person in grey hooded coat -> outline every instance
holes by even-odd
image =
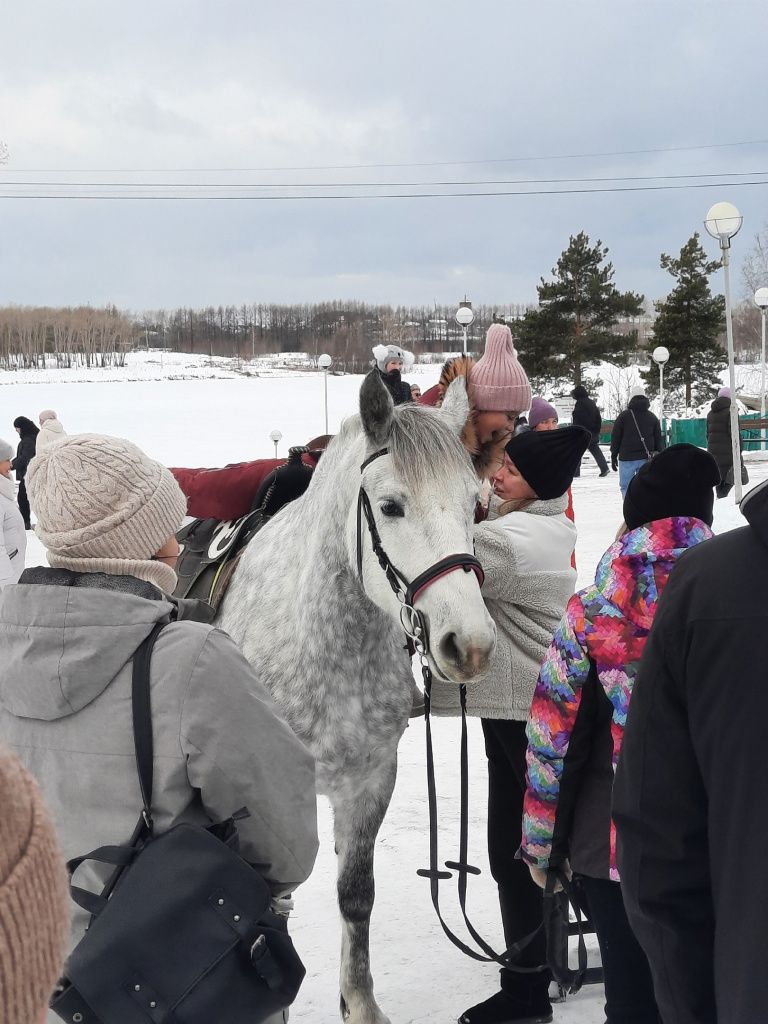
[[[157,623],[165,623],[153,653],[150,678],[154,750],[153,809],[157,831],[163,832],[182,820],[206,826],[245,807],[250,815],[238,822],[242,857],[259,868],[276,898],[291,892],[311,874],[317,849],[314,760],[278,712],[269,695],[229,636],[207,624],[187,618],[192,608],[169,597],[176,579],[173,567],[179,549],[174,534],[185,514],[185,499],[171,473],[127,441],[94,435],[77,435],[42,450],[31,463],[27,478],[30,498],[51,568],[27,569],[18,584],[5,588],[0,606],[0,640],[3,670],[0,679],[0,735],[35,775],[52,812],[67,860],[104,845],[126,843],[141,807],[131,720],[132,655]],[[110,870],[88,862],[78,871],[78,884],[98,892]],[[75,908],[70,939],[73,947],[85,931],[87,914]]]

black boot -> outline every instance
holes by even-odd
[[[551,1004],[546,991],[542,993],[531,993],[531,999],[522,999],[503,991],[499,991],[488,999],[466,1010],[459,1018],[458,1024],[547,1024],[553,1020]]]

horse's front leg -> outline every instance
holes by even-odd
[[[391,1024],[375,1002],[370,966],[369,929],[375,893],[373,865],[375,840],[392,796],[396,775],[396,752],[389,762],[371,766],[369,778],[348,779],[348,785],[339,786],[330,796],[334,811],[334,826],[338,867],[338,899],[342,920],[342,943],[340,973],[341,1010],[343,1020],[350,1024]]]

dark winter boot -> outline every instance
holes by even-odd
[[[459,1018],[458,1024],[547,1024],[553,1020],[551,1004],[545,989],[543,993],[532,993],[529,999],[521,999],[501,990],[488,999],[466,1010]]]

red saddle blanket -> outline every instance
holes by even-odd
[[[286,459],[266,459],[227,465],[222,468],[170,468],[188,500],[187,513],[194,518],[228,520],[237,519],[250,512],[253,500],[261,484],[272,471],[286,464]],[[304,454],[302,461],[313,469],[317,463],[317,452]]]

